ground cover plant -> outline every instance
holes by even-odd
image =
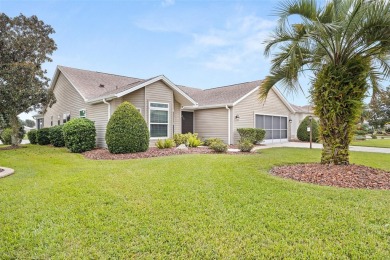
[[[380,138],[376,139],[367,139],[363,141],[354,141],[350,144],[353,146],[360,146],[373,147],[386,148],[390,148],[390,139],[383,139]]]
[[[26,149],[0,151],[0,165],[16,169],[16,174],[0,180],[0,259],[95,258],[203,258],[349,258],[390,259],[389,243],[390,191],[334,188],[301,183],[273,176],[268,172],[273,166],[304,162],[317,162],[321,156],[319,150],[284,148],[262,150],[259,154],[234,156],[221,154],[187,155],[123,161],[98,161],[85,159],[82,155],[67,152],[65,148],[29,145]],[[351,152],[351,162],[389,170],[390,164],[387,154],[361,153]]]

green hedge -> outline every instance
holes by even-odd
[[[58,147],[63,147],[65,146],[65,142],[63,132],[63,125],[59,125],[50,128],[49,136],[50,142],[53,146]]]
[[[11,145],[12,143],[12,130],[11,128],[7,128],[3,130],[0,135],[0,139],[3,144],[7,145]]]
[[[311,126],[310,125],[310,120],[308,115],[301,123],[298,128],[297,132],[297,136],[300,141],[304,141],[309,142],[310,140],[310,132],[307,131],[307,127]],[[318,124],[317,122],[313,117],[312,122],[312,141],[317,142],[319,141],[319,135]]]
[[[146,151],[149,147],[149,131],[146,123],[143,117],[140,113],[131,103],[127,102],[123,102],[116,110],[111,117],[107,125],[107,129],[105,138],[109,151],[114,154],[142,152]]]
[[[84,118],[75,118],[64,124],[62,129],[65,143],[65,145],[71,152],[76,153],[80,153],[91,150],[95,147],[96,141],[96,130],[94,124],[91,120]]]
[[[32,144],[37,144],[37,130],[35,129],[31,129],[33,130],[30,130],[27,134],[28,139],[31,145]]]
[[[46,145],[50,144],[50,140],[49,136],[50,132],[50,128],[42,128],[37,131],[37,139],[36,139],[38,144],[41,145]]]
[[[254,144],[258,142],[259,143],[263,141],[265,136],[266,132],[264,129],[256,128],[238,128],[237,130],[240,136],[240,140],[241,142],[248,141]]]

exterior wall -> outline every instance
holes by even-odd
[[[107,147],[105,140],[106,127],[108,122],[108,105],[103,103],[99,103],[99,104],[90,105],[88,109],[87,110],[87,118],[95,122],[96,134],[96,143],[98,147]]]
[[[233,107],[233,123],[232,126],[233,134],[232,138],[235,145],[238,143],[240,137],[237,131],[237,128],[251,128],[255,127],[255,114],[276,115],[287,116],[289,121],[291,111],[288,108],[277,95],[272,89],[268,95],[267,100],[263,103],[258,100],[258,94],[256,91]],[[289,139],[290,133],[290,129],[288,129],[287,134]],[[239,119],[235,119],[235,115],[239,115]],[[292,127],[288,125],[288,128]]]
[[[119,101],[120,101],[118,105],[117,103],[117,107],[120,103],[127,101],[131,103],[137,108],[141,109],[141,113],[144,117],[144,119],[146,115],[145,112],[145,88],[143,88],[124,96],[123,96],[121,100],[117,99]]]
[[[174,123],[174,134],[176,134],[176,133],[180,134],[182,129],[181,128],[182,121],[181,118],[181,104],[175,100],[174,105],[173,119]]]
[[[63,113],[70,113],[71,118],[78,118],[80,109],[87,109],[87,118],[88,116],[89,110],[87,105],[81,96],[71,84],[65,77],[62,73],[60,73],[57,80],[56,84],[54,88],[54,93],[57,101],[51,108],[47,108],[47,110],[44,116],[44,127],[51,127],[51,116],[53,116],[53,126],[58,125],[58,116],[60,116],[60,124],[63,125]]]
[[[226,143],[228,143],[228,110],[225,108],[215,108],[213,109],[208,109],[198,110],[194,111],[194,132],[197,133],[199,137],[203,139],[208,138],[218,138],[222,139]]]
[[[63,125],[63,113],[70,113],[71,119],[79,117],[79,110],[84,109],[86,110],[86,118],[87,118],[95,122],[96,132],[97,132],[96,141],[97,146],[102,147],[106,147],[105,140],[105,135],[106,127],[108,120],[108,108],[106,104],[102,103],[93,105],[89,105],[85,103],[83,99],[80,95],[62,73],[60,73],[54,88],[54,93],[56,97],[57,101],[52,107],[47,109],[46,113],[44,115],[44,127],[51,127],[51,116],[53,116],[53,126],[58,125],[58,115],[60,115],[60,124]]]
[[[149,102],[167,103],[169,104],[168,119],[168,136],[169,138],[173,136],[173,123],[174,97],[172,89],[165,84],[161,80],[145,87],[145,114],[144,116],[149,128]],[[160,138],[150,138],[150,146],[155,146],[155,142]]]

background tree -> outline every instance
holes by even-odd
[[[35,121],[34,120],[26,119],[25,121],[25,125],[28,127],[33,128],[35,127]]]
[[[390,78],[390,1],[382,0],[340,0],[326,1],[325,6],[320,7],[316,0],[290,0],[282,3],[276,11],[280,18],[272,36],[267,42],[265,52],[267,56],[273,47],[278,47],[273,56],[270,74],[263,82],[260,92],[260,97],[264,99],[272,87],[278,83],[287,90],[296,91],[300,89],[298,78],[305,70],[313,71],[312,86],[310,92],[312,101],[315,105],[315,115],[319,117],[320,137],[324,146],[321,159],[321,163],[349,164],[349,145],[352,139],[354,127],[360,115],[364,96],[370,86],[376,93],[380,87],[380,79]]]
[[[56,50],[56,45],[53,39],[49,37],[54,31],[51,26],[47,25],[35,16],[27,17],[21,14],[17,17],[11,18],[2,12],[0,15],[0,110],[8,119],[13,131],[12,138],[12,144],[16,146],[19,142],[18,131],[19,127],[18,114],[40,108],[46,105],[51,105],[54,101],[54,95],[49,91],[48,86],[49,79],[45,76],[46,70],[42,69],[42,64],[51,60],[49,56]]]
[[[369,124],[375,127],[376,128],[383,128],[386,123],[390,122],[390,87],[387,87],[386,90],[382,90],[377,93],[376,92],[375,98],[373,98],[369,105],[370,110],[369,111],[369,115],[368,120]]]

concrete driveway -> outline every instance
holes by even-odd
[[[258,146],[254,148],[254,150],[271,148],[274,147],[286,147],[305,148],[309,148],[311,144],[304,142],[286,142],[284,143],[266,144],[262,146]],[[354,146],[350,146],[350,151],[368,152],[379,153],[383,153],[390,154],[390,148],[380,148],[372,147]],[[313,142],[312,147],[315,149],[321,149],[323,148],[322,144],[314,143]]]

